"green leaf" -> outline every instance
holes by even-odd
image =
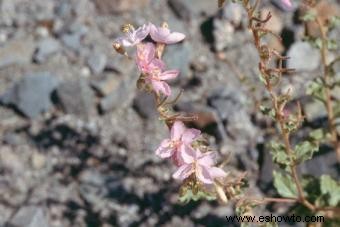
[[[323,42],[321,38],[318,38],[311,40],[313,46],[319,49],[321,49],[323,45]]]
[[[282,173],[275,171],[273,173],[274,181],[274,185],[279,194],[284,197],[296,197],[297,195],[297,190],[296,186],[291,177],[287,175],[283,175]]]
[[[308,84],[306,91],[307,95],[310,95],[319,100],[323,102],[324,102],[325,99],[324,94],[324,85],[320,78],[312,81]]]
[[[264,84],[265,84],[266,86],[267,82],[264,75],[260,74],[257,76],[259,76],[259,80]]]
[[[329,39],[331,40],[328,40],[327,44],[327,48],[330,50],[336,50],[338,47],[337,41],[333,39]]]
[[[340,26],[340,16],[334,16],[332,17],[331,17],[329,22],[329,26],[331,29],[336,27],[339,26]]]
[[[216,197],[212,195],[202,191],[198,191],[198,192],[194,194],[191,189],[186,189],[182,196],[181,194],[178,200],[182,203],[188,203],[193,200],[193,201],[197,201],[203,199],[205,199],[209,201],[216,200]]]
[[[273,158],[273,162],[284,165],[288,166],[291,164],[289,156],[286,154],[285,147],[284,145],[280,143],[273,142],[270,144],[272,157]]]
[[[314,130],[309,133],[309,137],[314,141],[318,142],[322,141],[325,137],[325,133],[324,133],[323,129],[317,129],[315,130]]]
[[[314,153],[315,152],[319,150],[317,144],[307,141],[305,141],[300,143],[295,146],[295,153],[297,162],[300,163],[305,161],[311,159]]]
[[[306,22],[309,21],[314,21],[316,19],[316,15],[317,16],[315,11],[310,11],[312,10],[308,11],[307,12],[305,15],[303,15],[301,19]]]
[[[274,120],[275,116],[275,110],[272,108],[267,107],[262,105],[259,106],[260,110],[264,115],[272,117]]]
[[[320,179],[320,183],[321,191],[322,194],[328,196],[328,199],[329,205],[334,206],[335,206],[339,203],[340,199],[340,187],[339,182],[337,182],[327,175],[322,175]]]

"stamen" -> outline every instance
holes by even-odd
[[[123,33],[128,33],[135,30],[133,26],[134,25],[128,24],[124,24],[126,25],[123,25],[121,29]]]

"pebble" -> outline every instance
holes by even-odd
[[[34,152],[31,158],[31,163],[33,168],[37,170],[41,169],[45,166],[46,160],[45,156],[37,152]]]
[[[34,56],[34,60],[38,63],[42,63],[46,61],[48,57],[56,53],[60,48],[60,44],[56,39],[52,38],[45,38],[39,42]]]
[[[131,78],[126,78],[128,79],[121,80],[118,87],[114,90],[107,96],[103,98],[100,102],[100,108],[102,112],[106,112],[117,109],[125,108],[131,104],[134,96],[135,90],[135,83],[134,81],[133,83]]]
[[[66,113],[72,114],[83,117],[85,119],[95,114],[95,104],[94,95],[86,80],[82,79],[77,80],[64,82],[56,89],[56,93],[58,98],[58,101],[62,108]]]
[[[149,4],[149,0],[137,0],[139,1],[133,0],[94,0],[95,3],[99,12],[103,14],[117,13],[121,13],[135,10],[140,9],[148,4]]]
[[[288,67],[294,69],[298,71],[312,71],[318,68],[318,67],[320,63],[320,55],[319,50],[313,47],[307,42],[298,41],[292,45],[288,51],[287,55],[289,58],[287,62]]]
[[[92,81],[91,84],[94,89],[102,96],[106,96],[108,95],[115,90],[118,89],[119,84],[120,86],[121,79],[116,76],[117,75],[110,74],[104,78],[97,80]]]
[[[30,38],[25,38],[27,39],[20,40],[16,40],[8,42],[5,46],[0,47],[0,68],[1,68],[12,65],[21,65],[30,63],[32,58],[33,53],[35,48],[35,44],[34,43]]]
[[[138,92],[135,97],[134,99],[133,106],[140,116],[146,119],[155,119],[158,114],[157,110],[156,109],[155,100],[153,95],[148,93],[142,92]]]
[[[61,38],[61,39],[65,46],[75,51],[79,50],[81,47],[81,36],[78,34],[64,34]]]
[[[96,52],[92,54],[88,57],[87,63],[91,70],[93,74],[98,74],[102,73],[105,67],[107,62],[107,58],[105,54],[104,53]]]
[[[39,117],[40,113],[48,111],[52,105],[50,96],[59,83],[58,79],[48,72],[37,72],[39,73],[30,74],[26,75],[19,81],[15,83],[13,87],[8,89],[5,93],[0,96],[0,103],[7,105],[12,105],[24,115],[29,118],[34,118]]]
[[[168,3],[170,7],[173,11],[177,17],[183,20],[188,21],[192,18],[191,17],[190,5],[189,8],[185,1],[181,0],[169,0]]]
[[[31,206],[24,206],[26,207],[21,207],[19,210],[10,221],[9,224],[10,227],[49,227],[48,219],[43,209],[39,207]]]

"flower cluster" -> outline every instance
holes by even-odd
[[[160,146],[156,151],[156,155],[162,158],[172,158],[175,164],[178,168],[176,172],[173,174],[173,178],[183,180],[193,175],[197,179],[204,184],[213,184],[215,178],[224,177],[227,175],[223,170],[219,168],[214,166],[215,152],[208,152],[202,153],[198,147],[193,148],[193,144],[198,137],[199,137],[201,133],[199,130],[191,128],[186,128],[183,122],[179,121],[175,121],[171,129],[170,138],[163,140]]]
[[[145,86],[139,86],[150,92],[155,94],[158,107],[162,107],[165,102],[164,100],[171,95],[171,89],[166,81],[176,78],[179,74],[179,70],[167,70],[165,63],[161,60],[163,50],[167,44],[173,44],[181,41],[185,38],[184,34],[170,31],[166,23],[159,27],[149,23],[136,29],[130,24],[123,26],[124,37],[117,38],[113,45],[117,52],[126,55],[125,47],[136,46],[135,62],[141,74],[138,82]],[[171,133],[170,139],[164,139],[156,151],[156,155],[164,159],[170,157],[178,168],[177,171],[173,174],[173,178],[181,180],[191,179],[198,183],[205,185],[210,185],[214,184],[216,178],[225,177],[227,174],[220,168],[214,166],[215,152],[203,152],[197,140],[201,133],[198,129],[186,128],[184,124],[176,114],[171,117],[166,116],[164,118],[170,129]],[[165,115],[162,112],[163,108],[158,108],[161,116]],[[161,96],[166,98],[159,102]]]
[[[185,38],[184,34],[176,32],[170,32],[170,31],[165,23],[162,27],[157,27],[150,23],[148,23],[136,29],[130,24],[123,26],[123,31],[126,35],[115,40],[113,46],[120,54],[126,54],[124,47],[136,46],[137,48],[135,60],[141,73],[141,78],[147,87],[158,94],[162,94],[166,96],[171,96],[171,90],[169,86],[165,81],[173,79],[177,77],[180,71],[176,70],[166,70],[166,65],[160,58],[160,53],[166,44],[173,44],[181,41]],[[148,34],[154,42],[142,42],[147,38]]]

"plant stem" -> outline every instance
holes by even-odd
[[[260,57],[260,61],[259,68],[260,72],[264,74],[264,78],[266,81],[265,87],[271,97],[272,105],[275,111],[276,115],[276,120],[279,124],[280,129],[282,138],[284,140],[285,148],[286,153],[290,159],[291,162],[290,167],[291,175],[293,179],[297,189],[298,193],[298,201],[309,209],[313,211],[315,210],[315,206],[308,201],[305,197],[302,186],[297,173],[297,166],[294,160],[293,153],[291,148],[289,132],[284,127],[285,123],[282,115],[282,111],[279,105],[277,96],[273,90],[272,86],[270,82],[270,75],[265,71],[267,63],[261,56],[262,52],[261,47],[261,39],[259,34],[259,30],[264,30],[258,29],[253,24],[253,19],[256,18],[254,15],[255,8],[251,6],[247,0],[243,0],[243,5],[246,10],[248,15],[249,25],[249,29],[251,29],[253,35],[255,47],[256,47]],[[279,70],[279,77],[281,77],[282,71],[281,73],[282,68],[280,66]],[[255,5],[259,4],[258,0]],[[267,22],[270,18],[268,16]],[[280,60],[282,64],[282,59],[280,59]]]
[[[324,87],[324,91],[326,100],[325,101],[327,113],[329,128],[331,135],[331,139],[335,150],[337,155],[338,162],[340,162],[340,142],[338,139],[335,120],[330,91],[329,82],[329,74],[327,57],[328,53],[327,46],[327,36],[326,31],[319,17],[316,17],[316,21],[319,27],[321,34],[322,41],[322,45],[320,50],[323,68],[323,76],[325,85]]]

